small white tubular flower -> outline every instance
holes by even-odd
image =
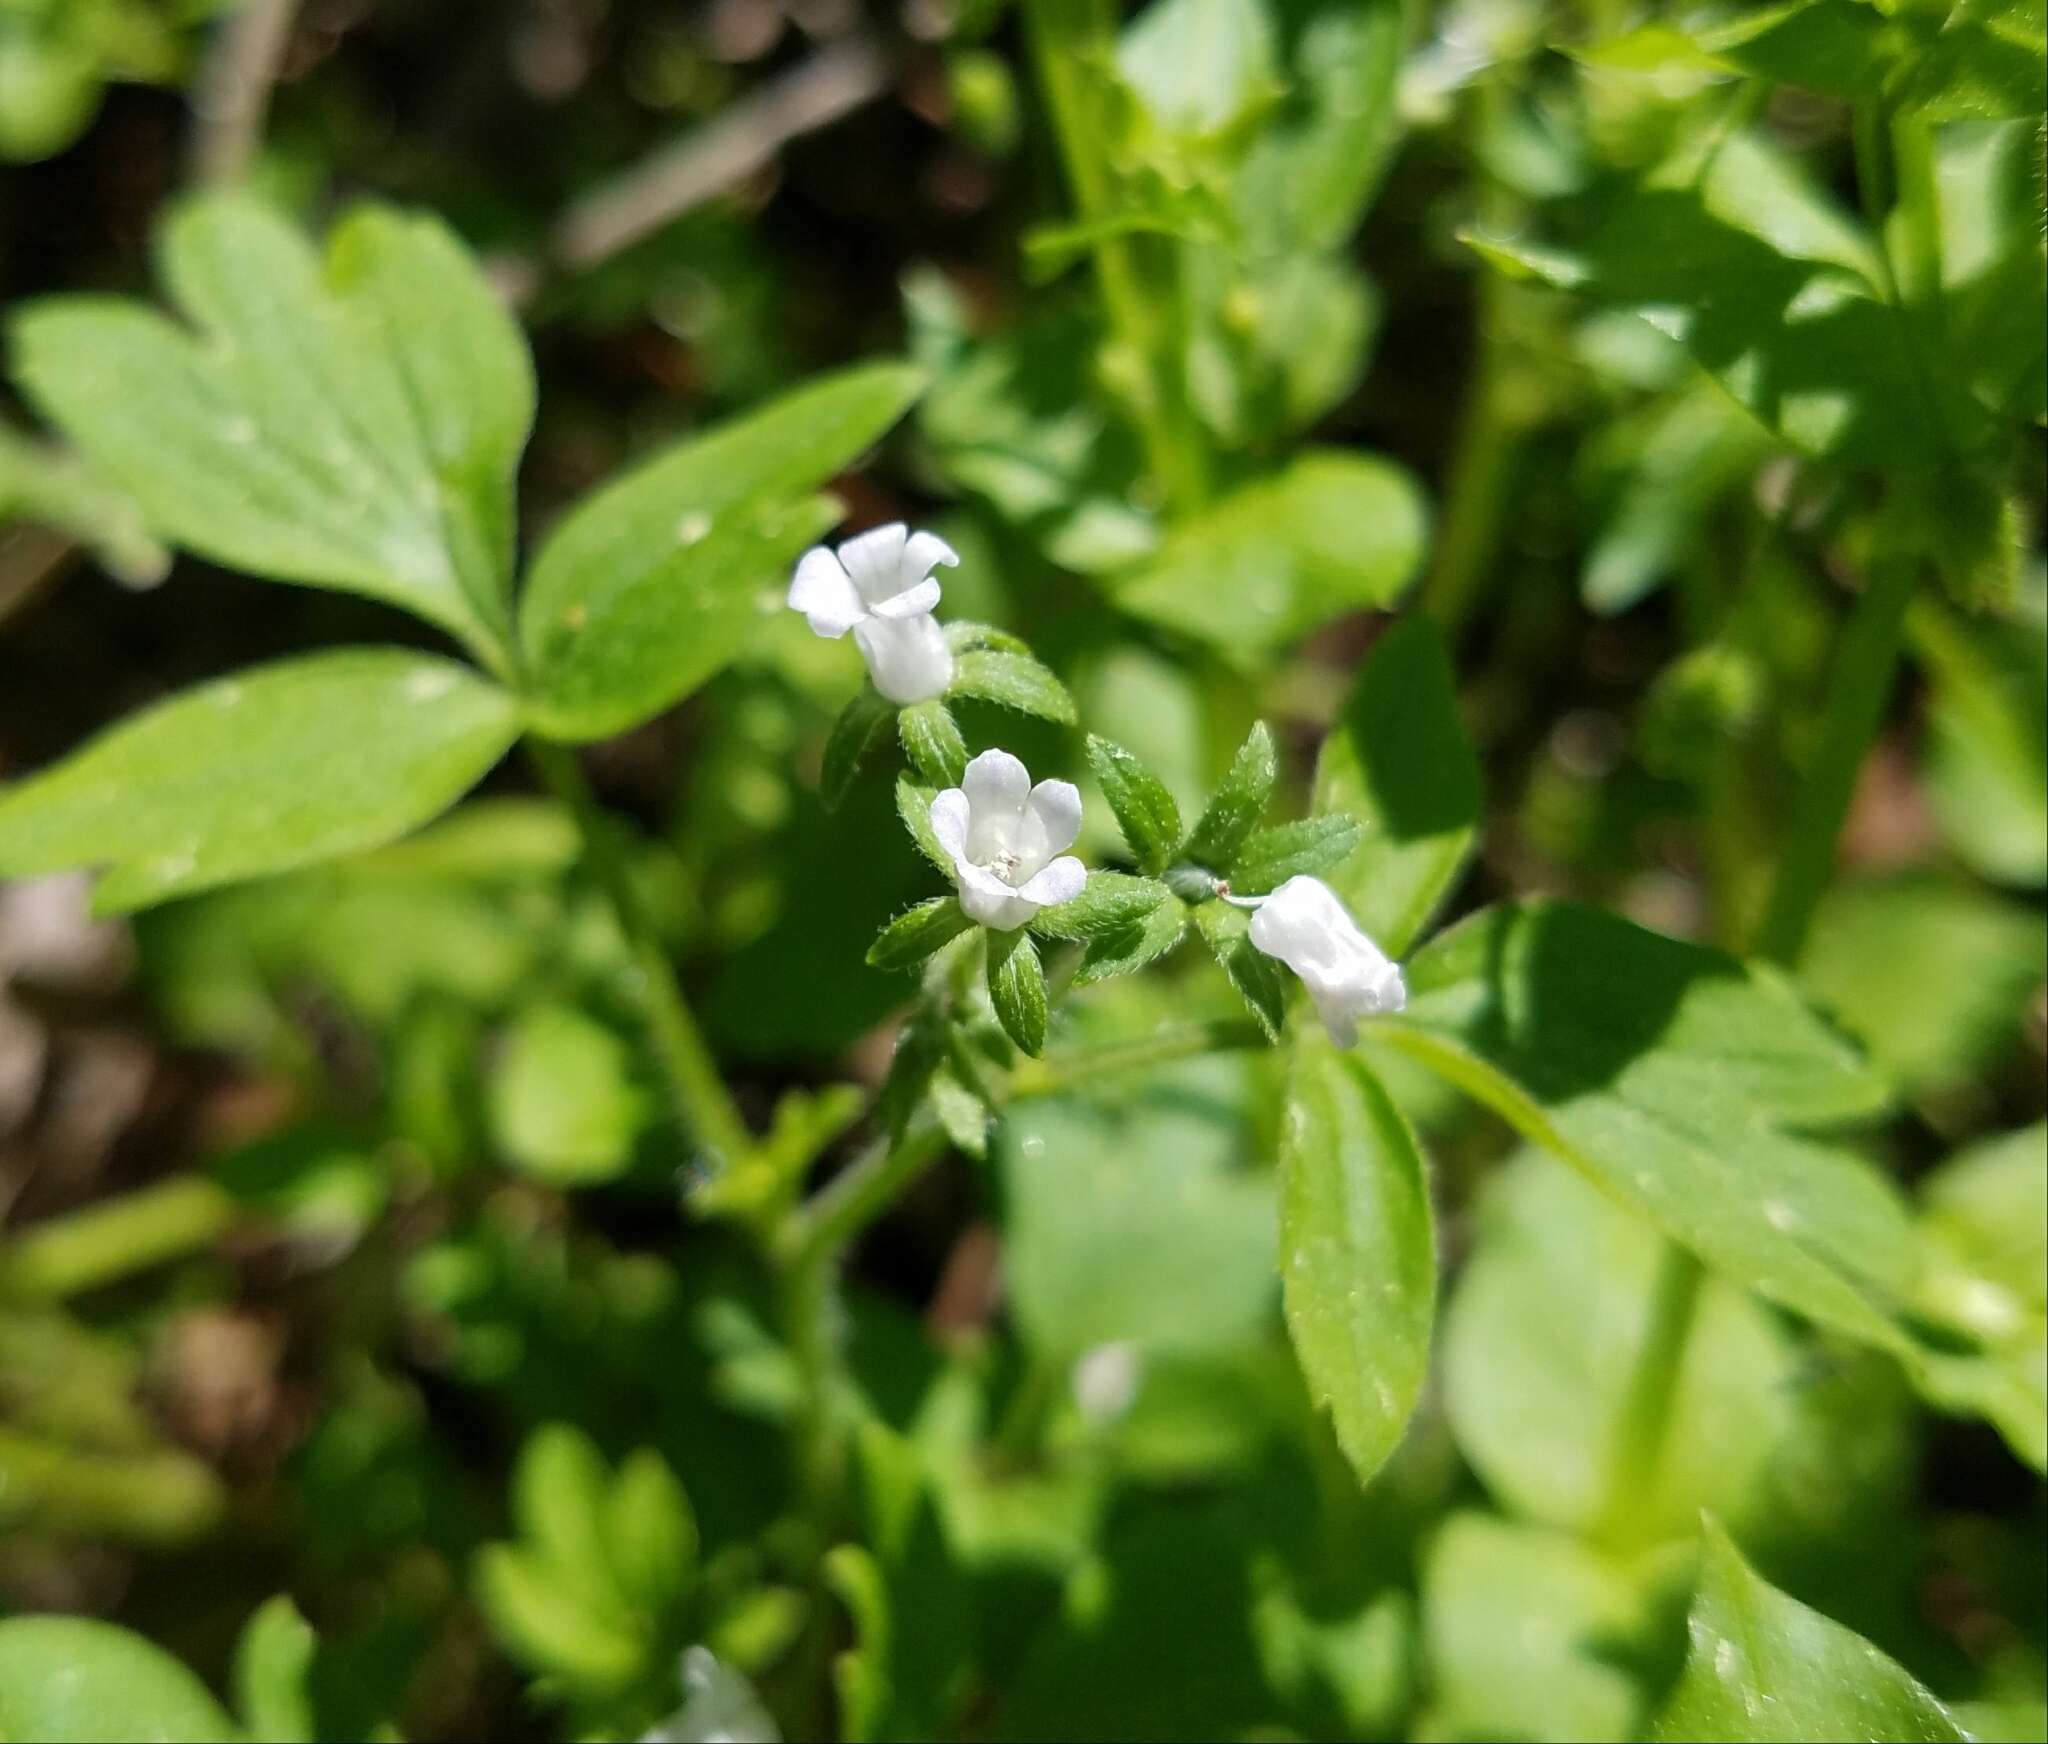
[[[1028,923],[1043,907],[1069,901],[1081,893],[1087,876],[1080,860],[1063,852],[1077,837],[1081,820],[1080,794],[1072,783],[1048,779],[1032,786],[1024,763],[1006,751],[991,748],[968,763],[961,786],[939,792],[930,805],[930,819],[936,838],[953,861],[962,908],[972,920],[997,930],[1011,931]]]
[[[1315,877],[1297,874],[1257,901],[1249,926],[1249,939],[1260,951],[1285,963],[1303,981],[1332,1040],[1343,1048],[1355,1044],[1357,1018],[1403,1010],[1407,991],[1400,970],[1360,928],[1329,886]]]
[[[954,659],[933,613],[941,597],[940,583],[929,573],[937,565],[957,566],[958,556],[945,541],[928,532],[910,533],[903,523],[892,523],[849,539],[833,551],[819,545],[798,561],[787,596],[790,607],[803,613],[814,633],[834,640],[852,631],[879,694],[902,707],[942,696],[953,678]]]

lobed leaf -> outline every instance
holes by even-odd
[[[533,379],[524,340],[453,237],[434,219],[370,208],[335,228],[325,265],[291,224],[252,195],[210,192],[180,205],[162,231],[160,273],[191,329],[138,304],[100,297],[56,297],[31,306],[13,324],[17,376],[38,408],[139,504],[152,531],[207,558],[260,576],[366,594],[414,611],[495,658],[508,630],[513,474],[533,416]]]
[[[94,898],[102,911],[132,910],[210,886],[290,869],[385,843],[445,810],[503,755],[518,730],[513,699],[468,668],[434,655],[354,648],[283,661],[187,691],[112,727],[51,768],[0,790],[0,876],[17,877],[87,867],[107,869]]]

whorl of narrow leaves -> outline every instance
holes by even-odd
[[[967,760],[967,747],[954,717],[943,702],[934,700],[902,708],[897,715],[898,731],[906,756],[920,777],[936,785],[955,786],[961,781]]]
[[[1269,803],[1278,776],[1277,751],[1270,729],[1262,721],[1256,724],[1182,846],[1181,857],[1198,866],[1219,872],[1231,865]]]
[[[973,924],[961,909],[956,897],[944,896],[922,902],[890,922],[871,945],[866,960],[873,967],[884,970],[906,970],[914,968]]]
[[[1047,1021],[1047,991],[1037,950],[1028,933],[1021,929],[1011,932],[987,931],[987,983],[992,1005],[1005,1032],[1028,1055],[1037,1056],[1043,1050]]]
[[[1143,871],[1156,876],[1167,870],[1181,839],[1183,828],[1178,806],[1165,785],[1128,750],[1100,736],[1090,735],[1086,744],[1089,765],[1103,791],[1134,859]]]

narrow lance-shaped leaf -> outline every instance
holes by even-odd
[[[1325,876],[1368,934],[1392,956],[1405,955],[1455,884],[1473,848],[1481,807],[1480,768],[1458,715],[1451,667],[1441,634],[1430,620],[1417,616],[1394,626],[1375,643],[1319,756],[1314,805],[1318,814],[1352,814],[1364,825],[1364,838],[1353,855]]]
[[[851,785],[862,762],[885,733],[898,710],[869,685],[864,685],[838,716],[824,747],[820,777],[820,797],[828,810],[836,808]]]
[[[1365,830],[1357,818],[1341,814],[1295,820],[1256,833],[1246,841],[1231,866],[1229,880],[1234,894],[1249,895],[1269,892],[1288,879],[1300,875],[1323,875],[1336,869],[1349,859],[1364,838]]]
[[[1277,752],[1270,729],[1261,721],[1254,726],[1182,847],[1182,858],[1220,874],[1229,868],[1269,803],[1278,774]]]
[[[422,653],[362,649],[334,651],[266,666],[183,693],[118,724],[54,767],[0,790],[0,877],[91,867],[107,869],[94,900],[103,911],[129,910],[209,886],[289,869],[388,842],[452,805],[504,752],[518,730],[514,705],[503,691],[455,662]]]
[[[1048,937],[1084,943],[1121,934],[1141,925],[1170,895],[1165,886],[1154,880],[1098,870],[1089,872],[1082,894],[1068,902],[1043,909],[1030,922],[1032,930]]]
[[[1182,837],[1183,827],[1178,807],[1169,789],[1138,758],[1118,744],[1091,734],[1086,747],[1090,767],[1101,787],[1132,854],[1142,870],[1156,876],[1166,870]]]
[[[1419,1148],[1412,1132],[1362,1058],[1333,1049],[1319,1029],[1304,1029],[1292,1045],[1282,1157],[1281,1265],[1287,1325],[1312,1396],[1331,1416],[1338,1440],[1363,1483],[1397,1447],[1427,1374],[1434,1307],[1436,1260],[1428,1192]]]
[[[311,1678],[317,1646],[315,1634],[288,1595],[278,1594],[254,1612],[237,1643],[233,1665],[234,1696],[249,1734],[270,1744],[311,1744],[317,1733]]]
[[[868,964],[882,970],[911,970],[972,925],[955,898],[949,896],[926,900],[891,921],[880,933],[866,955]]]
[[[1029,654],[1000,649],[978,649],[958,654],[949,694],[987,701],[1023,713],[1070,726],[1076,719],[1073,701],[1056,676]]]
[[[534,560],[519,614],[519,638],[533,675],[536,714],[544,730],[564,738],[593,739],[621,731],[688,695],[736,656],[768,615],[781,608],[788,563],[836,519],[836,511],[810,494],[874,443],[916,398],[923,376],[906,365],[880,363],[827,376],[644,462],[579,504],[550,534]]]
[[[1288,986],[1281,966],[1254,946],[1248,935],[1248,922],[1243,911],[1219,902],[1209,902],[1192,909],[1197,928],[1233,987],[1239,994],[1269,1038],[1277,1040],[1285,1022]]]
[[[1705,1523],[1701,1579],[1688,1624],[1689,1650],[1678,1686],[1650,1731],[1659,1740],[1815,1741],[1868,1738],[1946,1744],[1967,1738],[1948,1711],[1904,1669],[1864,1638],[1766,1583],[1748,1566],[1722,1529],[1710,1519]]]
[[[338,227],[326,266],[289,222],[249,195],[213,192],[182,205],[162,231],[162,276],[196,334],[140,303],[72,296],[32,305],[14,324],[18,375],[36,405],[140,505],[152,531],[215,561],[265,577],[363,593],[405,607],[495,655],[508,621],[511,476],[531,420],[533,388],[524,341],[454,240],[431,219],[369,211]]]
[[[898,732],[907,758],[921,777],[935,784],[957,785],[963,777],[967,758],[965,741],[951,712],[942,701],[934,700],[902,708],[897,715]]]
[[[1028,933],[1020,929],[1012,932],[988,931],[987,984],[994,1010],[1007,1035],[1026,1053],[1035,1057],[1043,1051],[1047,1020],[1047,992],[1038,953]]]

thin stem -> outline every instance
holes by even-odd
[[[214,44],[203,66],[194,99],[195,129],[191,146],[191,173],[200,182],[219,185],[240,179],[261,141],[272,93],[290,43],[297,0],[250,0],[218,26]]]
[[[95,1288],[204,1247],[226,1230],[236,1213],[233,1198],[213,1180],[187,1176],[144,1188],[29,1228],[0,1248],[0,1296],[19,1301],[54,1301]]]
[[[1855,606],[1837,652],[1818,749],[1791,820],[1766,914],[1755,945],[1757,955],[1786,966],[1797,962],[1816,908],[1832,874],[1838,837],[1849,808],[1859,772],[1882,717],[1897,668],[1906,613],[1920,568],[1913,555],[1892,553],[1873,562],[1865,589]]]
[[[750,1135],[681,992],[672,960],[651,922],[611,828],[572,750],[546,740],[528,739],[529,755],[546,788],[574,814],[582,836],[585,861],[608,897],[633,966],[650,1037],[676,1113],[705,1153],[709,1172],[714,1173],[751,1147]]]
[[[1645,1499],[1653,1491],[1661,1466],[1686,1345],[1696,1312],[1705,1269],[1691,1252],[1668,1240],[1661,1249],[1648,1320],[1623,1402],[1601,1523],[1602,1535],[1612,1541],[1630,1541],[1646,1516]]]

